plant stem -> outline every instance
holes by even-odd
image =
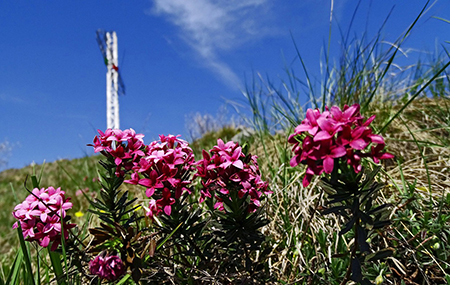
[[[354,243],[352,251],[350,257],[350,262],[346,272],[346,274],[340,285],[344,285],[349,281],[352,270],[352,260],[355,255],[356,257],[356,253],[358,246],[358,237],[357,226],[359,225],[359,221],[358,220],[355,222],[354,229],[355,235],[354,239]]]

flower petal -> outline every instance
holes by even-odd
[[[333,171],[334,165],[334,159],[332,157],[328,156],[324,159],[323,163],[324,171],[329,174]]]

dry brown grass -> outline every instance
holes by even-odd
[[[264,177],[270,181],[270,186],[273,193],[267,200],[267,216],[271,221],[264,229],[265,234],[272,240],[272,250],[268,262],[273,275],[279,280],[295,283],[303,278],[299,273],[318,274],[314,271],[325,264],[329,265],[343,240],[337,237],[342,222],[334,215],[321,216],[320,211],[324,201],[315,179],[307,189],[303,187],[301,182],[304,169],[298,168],[294,169],[289,166],[291,156],[290,145],[286,142],[288,134],[279,133],[274,135],[253,136],[250,152],[258,155],[259,166]],[[405,192],[404,181],[411,183],[416,182],[416,195],[423,198],[417,201],[423,203],[437,203],[450,192],[450,130],[449,126],[450,118],[445,117],[445,109],[448,99],[436,99],[422,98],[409,106],[385,131],[384,135],[389,152],[395,154],[400,164],[393,160],[384,163],[385,172],[380,177],[387,185],[378,199],[382,203],[393,203],[390,216],[394,216],[400,208],[400,193]],[[0,254],[3,260],[12,260],[16,247],[15,232],[10,229],[13,219],[10,214],[15,203],[10,184],[18,191],[19,200],[28,194],[22,190],[25,176],[32,173],[31,166],[21,169],[12,169],[0,173],[0,189],[2,213],[0,227]],[[75,190],[94,186],[89,183],[96,175],[96,167],[99,156],[83,160],[63,161],[46,164],[41,185],[61,185],[68,195],[75,197]],[[378,129],[383,125],[383,119],[393,115],[399,109],[400,105],[395,106],[389,103],[377,105],[372,111],[377,115]],[[322,248],[317,239],[321,231],[327,241],[326,248]],[[87,204],[77,200],[75,209],[87,209]],[[138,195],[141,190],[127,187],[132,192]],[[314,257],[308,256],[307,248],[314,253]]]
[[[320,210],[324,202],[316,180],[307,189],[302,186],[303,169],[293,169],[289,167],[290,145],[285,144],[289,134],[278,134],[274,136],[262,136],[256,139],[250,152],[257,154],[261,171],[270,182],[273,193],[268,201],[267,210],[271,223],[264,229],[273,239],[274,243],[271,257],[269,261],[272,273],[280,279],[289,282],[295,282],[300,280],[298,273],[307,271],[311,274],[317,274],[311,270],[330,263],[337,249],[340,238],[336,238],[341,226],[341,221],[334,215],[321,216]],[[384,162],[384,173],[379,178],[387,185],[378,199],[380,203],[391,203],[397,206],[400,201],[400,193],[405,192],[403,182],[416,183],[416,192],[427,203],[437,203],[450,192],[450,147],[442,143],[449,139],[449,128],[433,110],[442,102],[424,97],[414,103],[398,118],[391,124],[384,135],[389,152],[395,154],[400,164],[393,160]],[[379,118],[392,116],[399,106],[384,106],[380,104],[375,112]],[[317,240],[320,231],[324,232],[329,242],[326,249],[321,248]],[[304,255],[306,247],[311,247],[312,242],[315,254],[312,259]],[[391,218],[399,207],[391,207]]]

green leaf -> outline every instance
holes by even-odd
[[[356,218],[357,217],[352,217],[351,219],[339,233],[341,235],[345,234],[346,233],[351,230],[354,224],[355,224]]]
[[[373,182],[375,177],[379,172],[381,168],[381,166],[377,166],[374,170],[367,174],[364,180],[361,185],[361,188],[364,189],[367,185],[372,183]]]
[[[390,207],[393,205],[389,203],[385,204],[384,204],[377,207],[367,212],[368,215],[374,215],[380,212],[386,208]]]
[[[393,222],[390,220],[385,220],[383,221],[378,221],[374,222],[373,227],[373,229],[377,229],[382,228],[386,226],[391,224]]]
[[[321,212],[323,213],[320,214],[324,215],[331,214],[329,213],[334,213],[336,214],[349,208],[350,207],[344,206],[335,206],[330,208],[329,208]]]
[[[330,195],[329,197],[330,199],[334,199],[326,203],[331,204],[340,203],[340,202],[351,199],[352,198],[352,194],[350,193],[342,193],[344,194],[340,194]]]
[[[360,251],[363,252],[368,252],[369,250],[369,245],[366,240],[367,240],[367,234],[366,230],[362,227],[358,225],[356,227],[356,231],[358,235],[358,243],[360,247]]]
[[[392,248],[386,248],[377,252],[370,254],[365,257],[365,261],[375,261],[387,258],[387,257],[392,256],[395,250]]]
[[[361,282],[362,280],[362,275],[361,264],[359,259],[354,257],[351,261],[351,280],[357,282]]]

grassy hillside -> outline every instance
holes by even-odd
[[[426,63],[420,61],[406,68],[395,67],[399,47],[409,35],[409,31],[385,51],[379,48],[380,37],[367,41],[355,39],[342,48],[344,54],[334,63],[326,57],[327,71],[315,82],[303,64],[299,53],[299,68],[306,79],[300,79],[293,70],[287,70],[287,79],[276,85],[261,79],[252,81],[245,93],[252,116],[247,118],[245,127],[238,129],[229,126],[208,132],[191,144],[197,159],[202,159],[201,149],[209,150],[221,137],[225,142],[233,138],[247,147],[250,153],[257,155],[261,174],[273,193],[265,199],[261,212],[270,222],[261,229],[265,237],[261,250],[237,259],[236,266],[251,268],[246,259],[264,260],[259,272],[248,271],[256,276],[261,272],[268,273],[264,280],[269,284],[353,284],[349,277],[357,279],[353,264],[361,262],[361,274],[371,282],[379,284],[450,284],[450,106],[449,55],[446,49]],[[292,145],[288,143],[288,138],[305,118],[306,108],[316,108],[322,112],[329,106],[343,106],[356,104],[361,105],[361,115],[367,118],[377,116],[371,125],[374,133],[384,136],[387,151],[393,154],[394,158],[383,160],[373,184],[380,191],[374,193],[366,212],[374,210],[380,219],[389,220],[391,224],[368,229],[369,234],[365,237],[357,227],[350,227],[345,232],[347,218],[357,211],[347,211],[343,215],[330,211],[330,188],[325,179],[315,176],[307,187],[301,182],[306,170],[305,164],[291,167]],[[28,195],[25,188],[31,189],[31,182],[25,178],[34,173],[41,178],[39,185],[61,187],[73,201],[72,218],[80,224],[93,222],[84,216],[75,216],[75,212],[85,213],[89,206],[79,190],[92,197],[99,197],[100,185],[97,180],[100,156],[69,160],[64,160],[22,169],[12,169],[0,173],[0,240],[0,252],[3,277],[8,275],[18,246],[17,232],[11,229],[13,207]],[[205,283],[215,281],[220,285],[244,280],[249,284],[255,281],[232,266],[211,272],[191,270],[190,258],[198,253],[193,248],[187,257],[172,252],[184,253],[174,241],[174,246],[161,249],[173,260],[174,275],[166,274],[167,263],[155,261],[154,270],[172,282],[187,283],[194,275]],[[149,205],[142,202],[143,189],[123,185],[141,205]],[[365,159],[362,163],[367,172],[361,176],[369,180],[371,171],[379,167]],[[368,251],[358,252],[355,244],[368,244]],[[352,222],[358,225],[368,216],[361,215]],[[195,185],[194,197],[198,199],[200,186]],[[224,257],[227,249],[212,251]],[[168,240],[175,232],[170,231],[165,233]],[[195,259],[194,265],[201,264],[203,258]],[[363,202],[369,195],[352,201]],[[383,252],[380,260],[374,257],[379,252]],[[306,103],[301,101],[305,96],[311,99]],[[218,257],[212,261],[221,264]],[[201,205],[191,209],[203,209]],[[149,226],[147,219],[143,226]]]
[[[1,245],[0,253],[4,254],[15,247],[12,242],[16,243],[16,233],[10,229],[15,220],[11,214],[14,207],[29,194],[26,189],[32,190],[32,186],[30,176],[36,174],[41,177],[41,185],[50,186],[59,186],[71,197],[74,204],[74,209],[78,209],[83,210],[83,206],[86,207],[86,203],[82,201],[81,197],[76,195],[76,191],[82,189],[87,189],[94,193],[99,191],[99,184],[92,180],[97,177],[98,156],[69,160],[60,160],[55,162],[40,164],[33,166],[29,166],[19,169],[9,169],[0,173],[0,194],[2,198],[0,201],[0,205],[3,210],[0,213],[0,237]]]
[[[447,242],[450,232],[450,160],[449,135],[450,101],[447,96],[432,98],[420,97],[384,131],[384,135],[389,151],[396,155],[396,160],[385,161],[383,174],[379,177],[386,185],[378,197],[379,201],[391,203],[390,214],[394,222],[388,231],[392,235],[380,239],[374,238],[374,244],[385,243],[396,250],[396,254],[387,262],[376,264],[368,270],[374,281],[381,271],[388,280],[407,280],[407,275],[414,275],[412,282],[427,280],[433,284],[441,284],[449,270],[450,249]],[[269,259],[276,279],[294,282],[307,281],[312,270],[321,276],[322,284],[334,284],[332,280],[341,274],[347,266],[345,262],[336,262],[331,253],[340,247],[346,247],[338,237],[339,223],[335,224],[337,217],[321,216],[320,209],[325,205],[315,180],[309,188],[303,188],[299,173],[287,164],[291,156],[290,146],[286,142],[288,132],[272,134],[259,131],[244,139],[250,143],[251,152],[258,155],[262,173],[269,181],[273,194],[268,201],[266,209],[271,220],[265,231],[273,241],[273,251]],[[4,273],[9,271],[6,266],[16,252],[18,243],[16,232],[10,228],[14,220],[11,214],[14,205],[28,194],[24,188],[32,189],[31,183],[27,177],[34,173],[41,177],[41,186],[59,186],[71,197],[74,204],[72,215],[75,222],[82,223],[84,218],[73,216],[76,211],[86,212],[88,205],[83,197],[77,194],[77,190],[83,190],[88,194],[96,195],[99,190],[97,176],[99,156],[70,160],[63,160],[21,169],[11,169],[0,173],[1,208],[0,219],[1,254]],[[209,149],[219,137],[237,132],[228,130],[211,132],[193,144],[198,155],[202,148]],[[381,118],[394,114],[402,105],[392,101],[375,106],[370,112]],[[328,273],[321,273],[321,268],[326,268]]]

